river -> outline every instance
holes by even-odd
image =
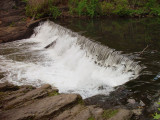
[[[84,98],[86,98],[101,94],[107,95],[119,85],[125,85],[127,89],[133,92],[133,98],[145,101],[143,102],[148,103],[153,99],[157,98],[160,88],[159,80],[154,80],[154,78],[160,71],[160,19],[156,18],[142,19],[126,19],[116,18],[114,19],[101,19],[89,20],[65,19],[52,22],[48,21],[41,23],[35,30],[34,34],[29,39],[25,39],[9,43],[0,44],[0,81],[4,82],[8,81],[17,85],[31,85],[39,87],[43,84],[47,83],[57,87],[61,93],[79,93]]]

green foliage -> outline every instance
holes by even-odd
[[[71,15],[84,16],[88,16],[92,18],[96,16],[108,16],[112,15],[123,16],[142,16],[147,15],[156,16],[160,16],[160,3],[157,2],[157,0],[68,0],[68,4],[67,5],[69,9],[68,12]],[[65,2],[62,0],[23,0],[24,2],[33,3],[35,4],[29,5],[31,4],[27,4],[26,9],[26,15],[30,17],[33,17],[37,19],[48,16],[52,17],[56,19],[57,17],[61,15],[61,11],[59,9],[58,4],[62,4]]]
[[[69,13],[72,14],[74,14],[76,10],[76,6],[78,5],[78,0],[69,0],[68,5],[69,9]]]
[[[30,17],[33,17],[37,19],[48,16],[51,17],[53,17],[55,20],[59,15],[60,17],[61,13],[58,7],[57,7],[53,4],[54,2],[54,0],[48,0],[44,1],[41,3],[36,4],[32,5],[31,5],[28,3],[26,7],[26,15]]]
[[[104,111],[102,116],[104,117],[102,118],[108,119],[112,117],[118,113],[118,110],[114,110],[108,109],[110,110],[106,110]]]
[[[35,17],[37,19],[42,18],[44,15],[44,13],[37,13]]]
[[[87,5],[87,0],[81,0],[78,4],[77,9],[76,7],[76,12],[77,12],[79,16],[81,16],[83,12]]]
[[[156,7],[158,8],[151,8],[151,10],[150,14],[160,16],[160,7]]]
[[[10,27],[14,27],[15,26],[15,22],[11,22],[9,25]]]
[[[90,117],[90,118],[87,119],[89,120],[95,120],[95,118],[94,117]]]
[[[29,1],[27,0],[21,0],[22,2],[27,3]]]
[[[100,2],[100,13],[99,11],[100,15],[110,15],[114,9],[114,4],[112,3],[107,2],[103,1],[104,2]]]
[[[48,93],[48,96],[51,96],[49,97],[59,95],[59,93],[55,91]]]
[[[57,17],[61,15],[61,13],[59,9],[57,9],[59,8],[55,6],[51,6],[49,9],[50,12],[52,17],[56,19]]]
[[[131,13],[132,12],[128,9],[122,7],[122,6],[118,6],[120,7],[117,7],[117,9],[115,9],[113,13],[120,16],[129,16]]]
[[[160,6],[157,2],[157,0],[147,0],[149,1],[145,4],[144,9],[145,7],[146,11],[148,11],[150,15],[155,15],[160,16]]]
[[[160,114],[156,113],[155,113],[154,117],[153,115],[154,119],[158,120],[159,118],[160,120]],[[160,108],[157,109],[160,111]],[[159,104],[160,106],[160,103],[158,103]]]
[[[79,98],[78,100],[78,104],[84,105],[84,103],[83,99]]]
[[[127,0],[114,0],[115,4],[116,3],[115,8],[116,9],[112,12],[120,16],[129,16],[131,12],[128,6],[129,5]]]
[[[160,114],[155,113],[154,118],[155,119],[157,120],[160,119]]]
[[[156,0],[148,0],[148,1],[145,6],[147,9],[150,9],[156,6]]]
[[[145,13],[145,10],[143,9],[139,9],[135,10],[131,10],[131,14],[136,15],[140,15]]]
[[[80,15],[78,16],[86,15],[90,16],[92,19],[95,15],[96,17],[97,11],[97,9],[99,5],[97,4],[99,4],[98,0],[74,0],[76,1],[70,0],[69,3],[69,9],[70,13],[74,14],[73,13]]]
[[[88,2],[86,6],[87,10],[87,14],[91,17],[93,18],[96,14],[96,8],[98,5],[98,0],[92,0],[88,1]]]

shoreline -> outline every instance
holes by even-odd
[[[113,108],[103,109],[99,107],[96,105],[86,105],[85,101],[83,100],[82,99],[80,95],[76,94],[67,94],[59,93],[57,88],[51,86],[47,84],[43,85],[39,88],[32,87],[27,85],[23,86],[16,86],[9,83],[1,83],[0,86],[0,98],[1,96],[0,103],[1,103],[0,110],[0,118],[4,120],[33,119],[31,120],[41,119],[68,120],[100,120],[127,120],[133,117],[140,115],[139,112],[141,113],[142,112],[138,109],[131,110],[124,108]]]

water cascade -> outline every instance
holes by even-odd
[[[34,33],[29,39],[25,39],[9,43],[0,44],[0,74],[3,74],[4,76],[0,81],[1,82],[5,82],[7,81],[17,85],[32,85],[38,87],[42,85],[47,83],[57,87],[61,93],[77,93],[81,94],[83,98],[90,97],[99,94],[103,94],[108,95],[112,91],[113,91],[115,86],[121,85],[125,83],[130,80],[137,78],[139,75],[139,73],[142,69],[142,67],[125,55],[120,52],[115,50],[89,39],[61,26],[49,21],[45,21],[47,22],[42,23],[36,28]]]

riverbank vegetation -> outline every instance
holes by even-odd
[[[160,2],[157,0],[22,0],[27,3],[26,8],[26,14],[27,16],[36,18],[36,19],[44,17],[52,17],[56,19],[57,17],[61,16],[66,17],[64,16],[75,17],[86,17],[86,16],[91,18],[95,17],[110,16],[118,16],[122,17],[126,16],[133,17],[137,17],[156,16],[160,16]]]

